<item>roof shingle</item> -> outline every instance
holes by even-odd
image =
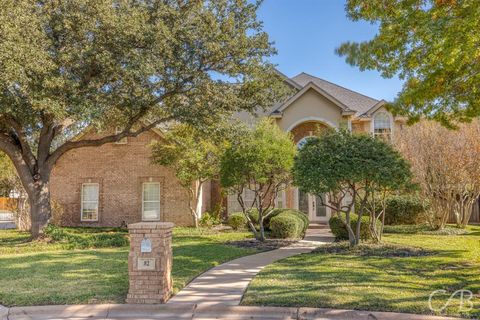
[[[359,116],[365,113],[369,110],[379,102],[379,100],[375,99],[354,91],[335,84],[320,78],[310,75],[303,72],[298,75],[290,79],[296,83],[303,87],[309,83],[312,82],[345,105],[350,109],[357,112],[356,115]]]

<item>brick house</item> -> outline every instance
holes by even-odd
[[[192,221],[188,208],[186,191],[180,186],[171,170],[167,168],[150,164],[149,144],[153,141],[161,141],[162,133],[157,130],[152,130],[134,138],[129,138],[117,143],[107,144],[100,147],[72,150],[60,158],[52,174],[51,183],[52,198],[61,208],[61,214],[55,217],[57,223],[67,226],[115,226],[142,221],[170,221],[178,225],[191,225]],[[384,107],[386,101],[375,99],[305,73],[302,73],[292,78],[285,77],[285,83],[294,89],[293,95],[283,103],[275,106],[268,112],[259,113],[256,117],[242,112],[238,117],[245,121],[254,121],[260,117],[272,117],[283,130],[291,132],[295,143],[299,146],[319,128],[348,128],[354,132],[370,133],[383,139],[388,139],[404,126],[405,118],[395,117]],[[321,206],[318,196],[307,194],[292,186],[286,189],[276,200],[277,207],[293,208],[305,212],[313,222],[323,222],[328,220],[331,214],[328,208]],[[240,210],[235,196],[222,197],[218,183],[213,181],[205,184],[202,193],[202,212],[210,210],[221,202],[227,213]],[[478,204],[472,216],[472,221],[480,221]],[[249,194],[244,195],[248,202]]]

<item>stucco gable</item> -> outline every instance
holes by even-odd
[[[310,82],[306,85],[299,91],[294,95],[288,99],[273,112],[272,115],[278,114],[281,115],[285,110],[291,106],[298,100],[311,90],[315,92],[324,98],[329,101],[340,110],[342,114],[346,115],[356,113],[350,109],[346,105],[330,94],[318,86],[314,82]]]

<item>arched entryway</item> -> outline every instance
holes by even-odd
[[[287,196],[286,203],[288,207],[296,209],[305,213],[309,218],[311,222],[323,223],[328,221],[331,215],[330,209],[323,205],[327,200],[327,196],[325,194],[321,195],[314,195],[303,192],[296,187],[293,186],[286,191]],[[326,123],[318,120],[307,120],[297,124],[290,129],[294,141],[298,148],[301,148],[308,138],[308,137],[317,136],[329,128],[332,128],[332,125]]]

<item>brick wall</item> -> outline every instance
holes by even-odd
[[[370,131],[370,122],[363,121],[359,121],[359,122],[352,123],[352,131],[356,133],[369,133]]]
[[[318,122],[305,122],[300,124],[291,130],[291,132],[293,136],[294,142],[297,143],[303,138],[309,136],[316,135],[322,130],[328,128],[324,125]]]
[[[148,146],[152,141],[161,139],[155,132],[147,132],[135,138],[128,138],[126,144],[107,144],[100,147],[76,149],[69,152],[60,158],[53,171],[51,181],[52,199],[60,205],[63,212],[56,220],[63,226],[120,226],[123,222],[130,223],[141,221],[142,199],[142,183],[148,181],[160,183],[161,188],[160,211],[161,221],[173,222],[177,225],[191,225],[192,221],[187,202],[188,194],[179,184],[172,171],[164,167],[150,164],[150,150]],[[80,218],[81,204],[81,187],[83,183],[98,183],[100,188],[99,193],[99,218],[97,222],[82,222]]]

